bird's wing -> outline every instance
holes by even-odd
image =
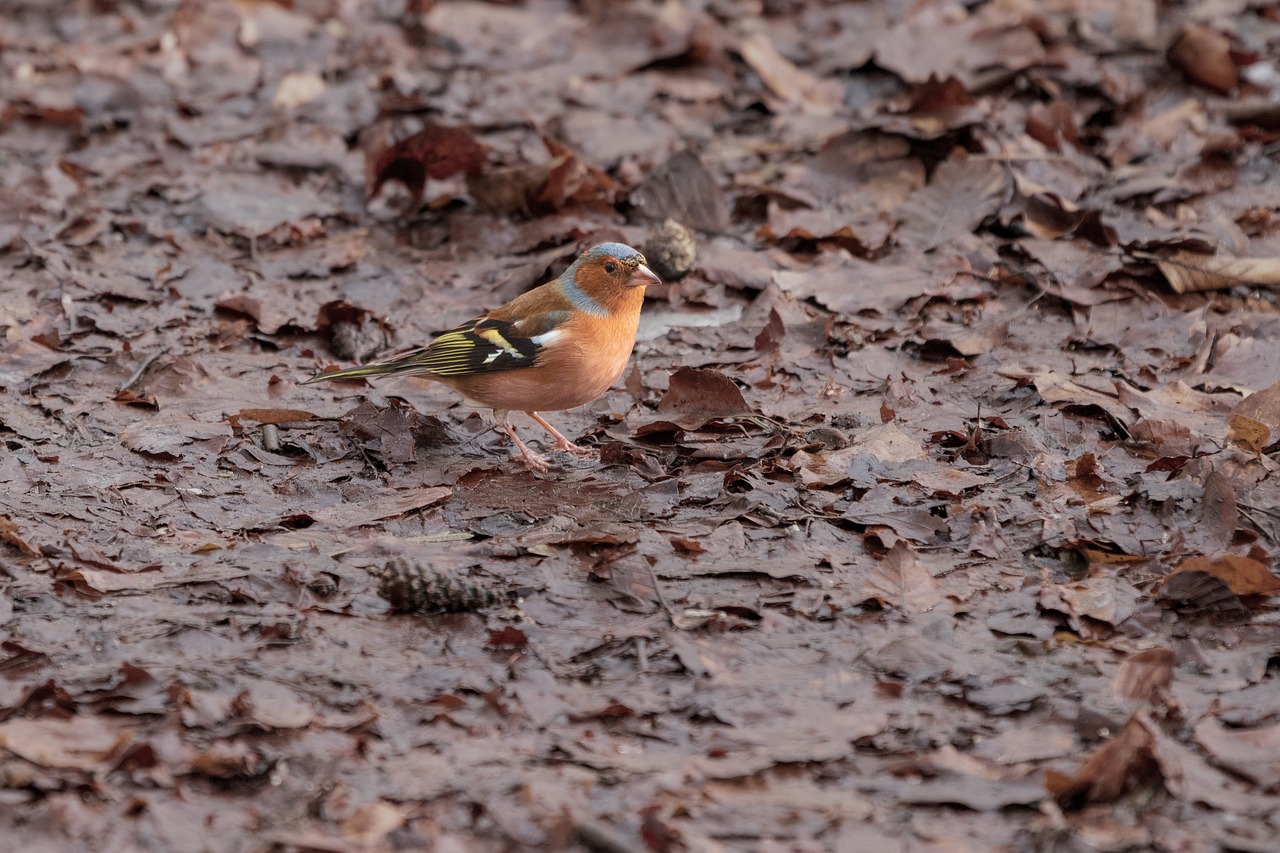
[[[445,377],[454,377],[497,372],[536,365],[540,352],[564,334],[562,326],[571,315],[566,311],[549,311],[514,321],[498,319],[490,315],[470,321],[442,334],[424,348],[409,351],[386,360],[323,374],[308,381],[366,376],[429,374]]]

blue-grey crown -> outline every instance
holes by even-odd
[[[644,257],[639,251],[625,244],[614,242],[606,242],[595,246],[586,251],[574,265],[594,261],[607,256],[611,256],[628,266],[634,266],[644,262]]]

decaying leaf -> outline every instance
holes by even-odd
[[[367,171],[368,175],[366,198],[374,198],[387,181],[397,181],[406,187],[413,199],[421,201],[428,178],[439,180],[461,173],[470,174],[480,172],[487,161],[487,148],[479,142],[471,132],[463,128],[429,124],[418,131],[386,147],[376,148],[368,153]]]
[[[1270,444],[1271,432],[1271,427],[1259,421],[1241,414],[1231,414],[1228,419],[1228,440],[1238,442],[1256,453],[1261,453],[1263,449]]]
[[[1280,258],[1255,258],[1214,255],[1185,251],[1178,251],[1166,256],[1158,257],[1156,261],[1175,293],[1183,293],[1227,289],[1239,286],[1252,287],[1274,287],[1280,284]]]
[[[938,605],[944,598],[938,589],[938,583],[920,561],[911,546],[905,541],[899,541],[890,550],[884,559],[878,562],[863,586],[862,595],[869,599],[875,599],[888,606],[895,607],[909,614],[928,612]]]
[[[1046,780],[1049,791],[1064,807],[1078,809],[1089,803],[1113,803],[1129,792],[1143,790],[1160,785],[1162,778],[1154,753],[1154,742],[1150,733],[1136,717],[1129,720],[1121,731],[1089,756],[1070,778],[1051,772]]]
[[[159,414],[138,420],[120,433],[120,441],[127,448],[137,452],[158,455],[180,456],[192,452],[191,444],[213,441],[220,446],[232,437],[231,426],[224,422],[211,422],[201,421],[181,412]]]
[[[724,196],[714,177],[694,152],[683,149],[652,171],[630,195],[630,202],[642,216],[660,222],[670,219],[697,230],[712,233],[721,233],[729,224],[729,214]]]
[[[1280,594],[1280,579],[1259,561],[1246,556],[1225,554],[1213,557],[1203,556],[1190,557],[1180,563],[1177,568],[1166,577],[1163,583],[1167,584],[1180,574],[1189,573],[1199,573],[1216,578],[1224,582],[1233,594],[1239,596]]]
[[[819,78],[800,69],[780,54],[765,34],[757,32],[744,39],[740,48],[743,58],[760,77],[774,94],[786,101],[807,104],[815,108],[832,110],[843,101],[843,86],[836,80]]]
[[[713,420],[744,416],[752,413],[736,383],[719,371],[682,367],[672,374],[668,390],[658,405],[658,414],[665,419],[685,429],[698,429]]]
[[[1152,702],[1172,685],[1175,656],[1173,650],[1166,648],[1157,648],[1142,651],[1129,656],[1125,659],[1117,670],[1112,682],[1112,689],[1119,696],[1140,701]]]
[[[1228,419],[1229,439],[1240,442],[1254,452],[1259,453],[1272,442],[1272,438],[1280,429],[1280,382],[1249,395],[1234,407]]]
[[[900,243],[924,251],[931,251],[971,232],[1001,206],[1009,190],[1009,174],[1006,167],[998,161],[971,157],[957,157],[943,162],[934,173],[928,185],[912,195],[899,209],[903,224],[898,235]]]

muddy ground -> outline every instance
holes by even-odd
[[[22,851],[1054,851],[1272,851],[1280,831],[1280,580],[1273,570],[1280,532],[1280,320],[1272,287],[1280,280],[1280,14],[1261,1],[821,2],[730,0],[579,2],[6,0],[0,30],[0,835]],[[687,227],[698,247],[692,273],[652,292],[631,369],[611,393],[551,421],[600,455],[535,476],[511,460],[503,434],[446,388],[413,378],[299,387],[313,373],[415,345],[560,273],[582,249],[607,238],[670,255],[655,230],[669,218]]]

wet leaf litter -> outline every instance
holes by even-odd
[[[603,8],[532,1],[329,6],[315,3],[23,4],[8,13],[0,62],[0,492],[0,832],[25,849],[397,850],[1271,849],[1277,827],[1276,400],[1276,18],[1267,8],[1068,3],[1041,10],[996,3],[619,3]],[[587,246],[614,241],[641,248],[671,283],[649,294],[632,363],[612,390],[555,423],[595,455],[535,475],[509,462],[503,436],[447,389],[411,378],[299,388],[313,373],[415,347],[561,273]]]

